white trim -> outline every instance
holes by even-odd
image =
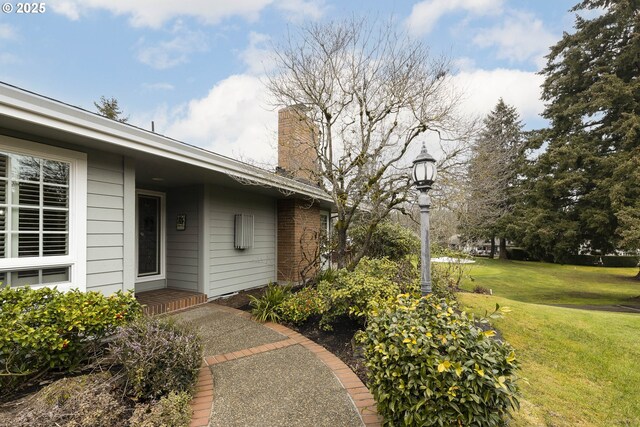
[[[87,220],[87,154],[24,140],[0,135],[0,149],[8,152],[70,163],[69,188],[69,215],[68,256],[58,256],[23,258],[6,258],[0,259],[0,270],[7,271],[31,267],[40,269],[41,268],[70,265],[70,281],[43,285],[50,287],[56,286],[60,289],[67,289],[76,288],[86,292]]]
[[[166,280],[166,207],[166,193],[160,192],[137,189],[136,192],[135,237],[135,271],[136,283],[141,283],[159,280]],[[139,276],[138,269],[138,249],[139,223],[138,216],[139,212],[138,205],[138,199],[140,195],[144,195],[156,197],[160,198],[160,219],[159,223],[160,227],[160,254],[159,258],[160,262],[160,273],[152,275]]]
[[[198,291],[209,296],[210,262],[210,238],[209,225],[210,215],[209,215],[210,193],[209,184],[202,184],[202,193],[200,199],[201,203],[200,212],[200,231],[198,237],[200,239],[199,244],[199,249],[200,253],[198,258],[199,268]]]
[[[98,140],[106,144],[142,152],[178,161],[228,175],[257,185],[270,187],[324,201],[329,203],[333,203],[329,195],[320,188],[278,175],[274,173],[152,132],[112,120],[87,111],[4,84],[0,84],[0,114],[16,119],[44,126],[84,137]]]
[[[137,202],[135,183],[135,165],[132,159],[125,157],[123,161],[123,168],[124,200],[123,207],[124,211],[123,224],[124,235],[123,236],[123,291],[131,290],[135,291],[136,275],[136,244],[137,240],[136,225],[136,200]]]

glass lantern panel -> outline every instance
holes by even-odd
[[[421,182],[425,180],[427,176],[426,174],[426,170],[423,163],[415,163],[414,166],[413,170],[414,180],[416,183]]]

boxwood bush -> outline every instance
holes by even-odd
[[[28,287],[13,288],[5,286],[0,288],[0,384],[11,390],[18,384],[24,384],[32,375],[51,369],[65,370],[75,367],[94,354],[95,350],[102,345],[103,338],[114,331],[120,325],[125,324],[141,315],[141,308],[132,294],[119,292],[108,297],[98,292],[83,292],[75,290],[64,293],[50,288],[33,289]]]
[[[456,304],[431,296],[418,299],[401,294],[394,303],[385,305],[373,310],[368,320],[366,330],[358,335],[359,342],[363,343],[369,378],[369,388],[376,399],[379,412],[384,418],[386,426],[475,426],[484,427],[505,425],[510,417],[510,410],[518,408],[517,361],[512,347],[492,338],[494,331],[484,331],[475,325],[473,317],[458,311]]]
[[[167,395],[171,392],[189,391],[195,383],[201,365],[202,351],[202,344],[198,335],[187,327],[166,319],[152,318],[143,318],[119,329],[110,346],[110,351],[119,365],[123,367],[126,378],[127,393],[139,399],[148,401],[160,398]]]

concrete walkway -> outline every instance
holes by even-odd
[[[339,359],[322,347],[296,332],[277,324],[260,324],[251,320],[249,313],[210,303],[172,315],[177,321],[191,324],[202,336],[205,346],[205,356],[192,406],[193,410],[192,427],[297,426],[303,427],[310,426],[344,427],[361,426],[372,427],[381,425],[372,396],[355,374]]]

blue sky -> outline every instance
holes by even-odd
[[[544,64],[544,56],[565,31],[571,31],[574,16],[568,11],[576,1],[556,0],[520,1],[498,0],[353,1],[341,0],[196,0],[170,1],[148,0],[46,0],[43,14],[16,14],[17,1],[9,0],[14,12],[0,14],[0,80],[93,111],[93,101],[103,96],[116,97],[134,125],[148,128],[153,119],[158,132],[226,155],[270,163],[275,157],[276,114],[268,108],[268,101],[260,78],[268,64],[265,60],[270,44],[283,38],[288,28],[310,20],[332,20],[352,15],[394,20],[400,28],[429,45],[434,55],[446,55],[452,60],[455,84],[466,95],[462,110],[470,114],[483,115],[492,108],[500,96],[518,108],[528,128],[541,126],[544,122],[538,116],[544,106],[538,96],[542,77],[536,74]]]

